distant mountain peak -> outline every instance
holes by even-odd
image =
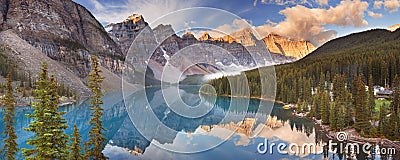
[[[400,24],[394,24],[396,25],[389,26],[388,29],[389,31],[393,32],[400,28]]]
[[[201,41],[212,40],[212,38],[209,34],[208,32],[204,32],[200,38],[199,36],[199,40]]]
[[[187,32],[183,35],[182,36],[183,39],[196,39],[197,40],[194,35],[190,32],[189,31]]]
[[[219,41],[223,42],[230,43],[236,42],[248,47],[252,47],[262,45],[265,43],[266,47],[270,52],[299,59],[307,55],[316,49],[312,43],[308,41],[300,41],[292,40],[288,38],[272,32],[265,37],[258,39],[254,34],[251,28],[246,28],[222,37],[216,38],[210,36],[209,33],[205,32],[202,35],[199,39],[201,41]]]
[[[273,33],[268,34],[263,40],[270,52],[275,53],[282,54],[282,55],[295,57],[299,59],[307,55],[316,49],[314,45],[311,43],[307,41],[295,41],[289,39],[289,38]]]
[[[134,21],[132,22],[136,23],[140,21],[144,21],[144,19],[142,15],[138,14],[133,14],[126,19],[125,18],[124,22]]]

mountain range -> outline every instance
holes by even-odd
[[[257,39],[249,27],[226,36],[220,37],[212,37],[206,31],[197,39],[194,34],[188,32],[182,35],[177,35],[172,26],[167,24],[161,24],[154,28],[150,28],[148,24],[144,19],[142,15],[134,14],[123,21],[119,23],[106,25],[110,35],[115,42],[120,45],[124,55],[128,57],[128,63],[135,67],[135,71],[143,73],[149,67],[155,78],[161,80],[163,71],[167,71],[167,77],[161,81],[174,82],[182,80],[174,77],[180,77],[184,79],[186,75],[205,74],[210,74],[222,71],[227,72],[241,71],[264,66],[286,63],[295,61],[311,52],[315,47],[310,43],[306,41],[292,41],[284,37],[274,34],[262,39]],[[131,48],[132,43],[137,48]],[[173,78],[168,81],[168,76]],[[227,52],[232,56],[226,56]],[[145,47],[141,50],[139,46]],[[136,82],[141,80],[131,80]],[[135,55],[135,57],[130,57],[131,55]],[[135,49],[134,51],[129,49]]]
[[[38,74],[40,63],[44,61],[50,63],[51,71],[56,72],[57,79],[78,92],[82,95],[88,95],[88,90],[85,84],[86,78],[90,71],[91,54],[98,56],[107,76],[114,81],[106,81],[104,86],[109,86],[109,90],[119,88],[121,73],[127,62],[134,64],[132,71],[144,73],[148,64],[155,79],[161,80],[161,73],[169,61],[171,77],[177,77],[176,73],[184,72],[183,75],[208,74],[220,71],[240,71],[257,67],[292,62],[298,60],[311,52],[316,48],[308,41],[293,41],[289,39],[275,34],[271,34],[261,39],[256,38],[250,29],[244,29],[223,37],[212,37],[206,33],[197,39],[193,34],[176,35],[173,26],[166,24],[151,28],[141,15],[134,14],[121,22],[109,25],[111,31],[106,31],[102,25],[85,7],[70,0],[12,0],[0,0],[0,27],[1,35],[0,44],[3,54],[17,62],[18,67],[21,71],[34,77]],[[154,45],[160,43],[160,46],[153,46],[154,50],[137,57],[129,57],[130,47],[139,34],[145,30],[149,33],[140,39],[150,42]],[[167,60],[182,50],[191,53],[178,60]],[[188,67],[194,62],[202,62],[192,66]],[[146,61],[151,56],[150,62]],[[226,56],[228,52],[232,56]]]

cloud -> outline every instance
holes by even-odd
[[[266,24],[268,24],[272,26],[276,26],[278,23],[272,21],[268,19],[267,21],[266,19]]]
[[[184,32],[190,32],[191,28],[192,29],[191,25],[195,24],[198,22],[191,20],[193,21],[188,21],[184,22],[184,28],[186,28],[186,31]]]
[[[324,26],[331,25],[346,27],[360,27],[368,25],[368,22],[364,19],[365,13],[368,9],[369,3],[358,0],[353,1],[347,0],[348,1],[343,1],[335,7],[331,7],[327,9],[317,8],[309,8],[299,5],[281,10],[279,13],[285,16],[284,20],[277,23],[270,20],[266,21],[265,25],[259,26],[250,26],[254,28],[259,34],[262,38],[263,37],[271,33],[275,33],[289,38],[293,40],[306,40],[312,42],[315,46],[319,46],[328,41],[336,37],[337,33],[335,30],[326,30]],[[216,30],[229,34],[244,28],[249,28],[249,23],[245,20],[234,19],[232,23],[222,25],[216,28]],[[223,34],[210,31],[206,31],[213,37],[219,37],[223,36]],[[372,12],[368,12],[369,16],[376,17],[382,16],[382,14]]]
[[[400,4],[399,0],[385,0],[384,3],[385,8],[388,10],[390,11],[388,12],[394,12],[398,11],[399,6],[400,8]]]
[[[383,4],[383,1],[374,1],[374,9],[381,9]]]
[[[322,44],[331,39],[336,37],[337,32],[333,30],[326,30],[323,26],[330,25],[343,26],[343,27],[347,26],[358,27],[365,26],[369,23],[364,19],[364,12],[367,11],[369,4],[366,2],[362,2],[359,0],[352,1],[346,0],[348,1],[343,1],[335,7],[330,7],[329,9],[313,8],[308,8],[300,5],[282,10],[279,13],[285,16],[284,20],[275,25],[267,24],[255,28],[259,33],[260,35],[264,36],[271,32],[279,34],[290,38],[296,40],[306,40],[311,41],[314,45],[318,46]]]
[[[384,8],[390,12],[394,12],[398,11],[398,9],[400,6],[400,1],[398,0],[385,0],[383,1],[374,1],[374,9],[381,9],[383,5],[384,7]]]
[[[249,22],[244,19],[234,19],[232,23],[230,24],[225,24],[216,28],[214,32],[207,31],[210,35],[212,37],[221,37],[229,34],[235,32],[244,28],[247,28],[252,27]]]
[[[327,5],[328,5],[328,0],[316,0],[316,3],[322,6]]]
[[[114,23],[122,21],[134,13],[142,14],[146,21],[151,23],[158,18],[171,12],[186,8],[192,7],[199,3],[199,1],[195,0],[178,1],[170,0],[123,0],[119,2],[117,1],[104,1],[103,0],[101,4],[98,0],[89,0],[90,4],[93,9],[91,10],[94,15],[100,22],[105,23]]]
[[[375,13],[371,11],[368,11],[368,15],[371,17],[376,18],[381,18],[383,15],[379,13]]]
[[[96,10],[103,10],[104,8],[104,7],[101,3],[96,0],[89,0],[89,4],[90,2],[92,6],[93,5]]]
[[[306,0],[261,0],[259,1],[263,4],[268,4],[283,5],[292,5],[307,4],[311,4]],[[258,3],[257,2],[257,0],[255,0],[254,4]],[[323,1],[325,0],[320,0]]]

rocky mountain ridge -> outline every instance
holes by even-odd
[[[191,33],[180,36],[176,35],[171,25],[160,25],[152,30],[141,15],[134,14],[120,23],[109,25],[113,28],[108,33],[104,28],[86,8],[70,0],[0,0],[0,17],[0,31],[13,36],[21,44],[32,46],[45,55],[58,63],[69,72],[76,76],[80,82],[84,81],[90,70],[91,54],[99,57],[103,66],[112,72],[120,74],[124,67],[125,57],[129,52],[135,52],[129,48],[141,31],[146,31],[145,36],[139,37],[141,43],[146,45],[141,50],[143,54],[136,59],[127,60],[130,62],[135,61],[137,65],[129,69],[145,72],[144,68],[150,64],[153,74],[160,80],[162,69],[167,64],[167,60],[189,46],[186,52],[190,54],[185,57],[178,57],[178,60],[171,61],[172,67],[171,73],[175,73],[186,72],[185,74],[203,74],[214,73],[219,70],[229,69],[238,71],[244,68],[251,68],[266,65],[272,65],[294,61],[294,57],[288,57],[277,54],[272,54],[272,58],[264,55],[269,53],[265,46],[259,45],[250,46],[253,44],[261,44],[260,40],[253,42],[254,36],[250,35],[250,40],[244,36],[240,38],[248,40],[237,43],[233,36],[214,39],[210,37],[198,40]],[[9,46],[6,38],[1,45]],[[227,57],[225,53],[230,53],[231,57]],[[23,71],[31,71],[26,68],[22,68]],[[200,62],[190,67],[194,62]],[[73,86],[75,81],[68,84]],[[153,46],[160,42],[160,46]],[[155,50],[148,50],[151,46]],[[151,56],[150,62],[146,60]],[[117,76],[110,73],[109,76]],[[257,53],[252,55],[249,53]]]
[[[160,79],[164,67],[168,64],[172,65],[175,73],[169,73],[173,75],[183,72],[188,75],[195,74],[205,74],[214,73],[219,70],[241,71],[246,68],[253,68],[259,66],[273,65],[295,61],[294,57],[271,53],[271,58],[269,52],[261,40],[254,41],[256,38],[251,34],[247,34],[251,38],[247,41],[238,41],[232,36],[228,36],[217,38],[211,37],[208,33],[204,33],[198,40],[192,33],[188,32],[180,36],[177,35],[171,25],[165,24],[161,24],[154,28],[150,28],[142,16],[134,13],[132,16],[119,23],[109,25],[110,30],[108,34],[121,46],[121,50],[128,56],[128,64],[131,62],[137,71],[143,72],[149,64],[155,78]],[[175,56],[178,57],[176,61],[170,59]],[[135,48],[130,48],[132,43],[134,43]],[[247,35],[241,37],[241,39],[245,39]],[[192,63],[197,65],[189,67]],[[224,53],[231,53],[228,56]],[[186,56],[176,56],[178,54]]]
[[[316,49],[316,47],[308,41],[298,41],[290,40],[289,38],[285,37],[272,33],[261,39],[259,39],[253,34],[252,30],[248,28],[245,28],[241,30],[219,38],[210,38],[208,33],[203,34],[200,40],[205,39],[209,39],[227,42],[231,43],[235,41],[245,46],[249,47],[253,47],[258,44],[265,45],[269,52],[278,54],[289,57],[295,57],[296,59],[300,59],[307,55]]]
[[[118,46],[108,35],[102,26],[86,8],[70,0],[54,0],[50,1],[46,0],[0,0],[1,12],[1,30],[6,30],[11,29],[20,37],[36,48],[40,50],[49,57],[59,62],[78,76],[84,78],[88,75],[90,68],[89,60],[91,55],[98,55],[102,61],[102,64],[107,68],[114,71],[121,71],[122,52]]]
[[[295,57],[299,59],[304,57],[309,54],[316,49],[313,44],[307,41],[292,41],[285,37],[275,34],[269,34],[268,36],[262,39],[266,45],[270,52],[275,53],[282,54],[282,55]]]
[[[118,44],[113,41],[103,27],[86,8],[70,0],[0,0],[0,44],[1,48],[0,55],[10,57],[17,62],[19,71],[34,78],[38,73],[42,62],[49,62],[49,69],[55,73],[58,80],[70,88],[80,96],[86,97],[91,94],[86,85],[86,78],[91,70],[91,56],[95,55],[99,58],[102,65],[103,75],[107,80],[103,82],[104,90],[109,91],[120,90],[122,81],[118,74],[122,72],[124,58],[123,53]]]
[[[389,25],[388,30],[393,32],[397,30],[399,27],[400,29],[400,24],[396,24],[391,26],[390,27]]]

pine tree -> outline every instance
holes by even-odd
[[[318,100],[318,96],[319,94],[318,93],[312,96],[312,99],[313,97],[311,108],[310,106],[310,111],[308,115],[306,115],[310,118],[315,117],[317,120],[317,116]]]
[[[53,73],[50,78],[50,83],[48,87],[49,98],[49,108],[45,113],[45,117],[47,112],[50,125],[49,124],[47,133],[49,136],[48,138],[52,144],[51,148],[50,146],[51,151],[49,152],[53,158],[58,159],[66,159],[67,156],[68,158],[69,153],[68,148],[68,144],[69,136],[65,133],[65,129],[67,129],[68,128],[67,121],[61,116],[66,114],[66,112],[58,112],[59,106],[58,107],[59,101],[59,96],[57,90],[58,90],[57,83],[55,78],[54,73]]]
[[[330,118],[329,120],[330,114],[330,109],[329,96],[327,92],[323,92],[321,95],[321,105],[320,103],[321,111],[321,119],[323,124],[330,124]]]
[[[38,78],[38,80],[36,83],[35,95],[38,102],[33,103],[33,108],[35,109],[33,114],[26,115],[33,120],[25,130],[32,132],[35,134],[33,138],[29,139],[28,140],[27,144],[34,146],[31,149],[23,148],[23,155],[28,159],[58,159],[62,160],[68,158],[68,147],[67,149],[68,136],[64,132],[65,129],[69,127],[65,124],[67,123],[65,119],[61,117],[66,112],[58,112],[58,103],[59,105],[57,90],[57,84],[53,74],[49,80],[47,64],[43,62],[42,67],[42,71]]]
[[[326,90],[325,79],[325,75],[322,71],[320,74],[320,80],[319,85],[321,89],[321,92],[325,90]]]
[[[92,119],[88,122],[92,127],[89,132],[90,138],[88,142],[85,142],[85,150],[84,159],[97,159],[95,160],[108,159],[103,155],[102,151],[107,139],[103,135],[105,130],[103,127],[101,118],[103,115],[103,111],[104,109],[100,106],[104,103],[101,98],[103,95],[101,88],[101,84],[104,78],[100,75],[101,71],[99,67],[99,62],[96,56],[92,56],[92,71],[89,75],[89,86],[93,92],[93,96],[91,96],[91,101]]]
[[[34,92],[35,98],[39,102],[33,102],[32,107],[36,110],[31,114],[27,114],[26,116],[33,119],[29,125],[25,130],[35,133],[34,138],[28,139],[27,144],[33,146],[33,149],[22,148],[23,154],[27,159],[33,159],[33,157],[45,159],[46,158],[44,150],[46,142],[43,136],[45,132],[43,126],[47,124],[44,117],[44,111],[48,105],[47,86],[49,82],[48,75],[47,77],[48,71],[47,64],[43,63],[41,69],[42,71],[38,77],[38,81],[35,84],[35,90]]]
[[[399,114],[400,102],[400,77],[397,75],[396,75],[393,81],[392,87],[393,89],[393,94],[391,106],[391,113],[397,116],[397,118]]]
[[[390,123],[388,127],[386,129],[385,127],[387,134],[384,136],[387,137],[389,139],[394,140],[398,140],[400,139],[400,135],[398,125],[398,117],[396,115],[392,114],[391,114],[388,119],[388,123]]]
[[[352,94],[348,91],[347,90],[347,95],[346,102],[345,106],[344,115],[345,126],[352,126],[354,123],[352,113],[352,108],[351,104],[352,98]]]
[[[371,115],[372,118],[373,116],[373,115],[376,103],[375,105],[375,101],[374,92],[373,83],[373,79],[371,74],[370,73],[368,80],[368,94],[369,98],[368,101],[369,111]]]
[[[381,135],[384,135],[384,129],[385,129],[384,125],[384,121],[386,117],[386,111],[384,107],[386,106],[384,104],[380,106],[379,122],[378,131]]]
[[[330,110],[329,113],[330,113],[329,118],[330,125],[329,125],[331,130],[336,131],[338,130],[337,125],[338,117],[337,113],[338,115],[338,108],[335,103],[336,102],[331,102]]]
[[[74,130],[72,136],[72,142],[70,148],[70,157],[68,158],[75,160],[83,160],[83,158],[81,152],[81,137],[80,135],[77,127],[75,123],[74,126]]]
[[[396,140],[400,139],[400,132],[399,128],[400,124],[399,112],[400,102],[400,78],[396,75],[393,81],[392,87],[394,91],[393,92],[392,102],[390,105],[390,113],[389,122],[390,122],[392,126],[389,128],[387,128],[388,131],[386,137],[390,138],[388,139]]]
[[[5,89],[6,92],[3,98],[3,102],[6,108],[6,113],[3,119],[4,125],[6,129],[3,132],[5,139],[3,140],[4,144],[4,145],[1,151],[5,153],[5,157],[4,158],[8,160],[14,160],[16,154],[19,150],[16,140],[18,138],[15,132],[14,124],[15,122],[15,101],[13,95],[13,90],[12,85],[11,74],[9,74],[7,78],[6,91]]]
[[[367,102],[367,93],[365,88],[365,84],[362,79],[363,79],[362,76],[356,76],[353,81],[353,97],[353,102],[355,106],[356,112],[355,120],[356,120],[355,124],[355,128],[356,130],[361,132],[362,133],[368,133],[370,126],[369,118],[370,116],[368,111]]]

